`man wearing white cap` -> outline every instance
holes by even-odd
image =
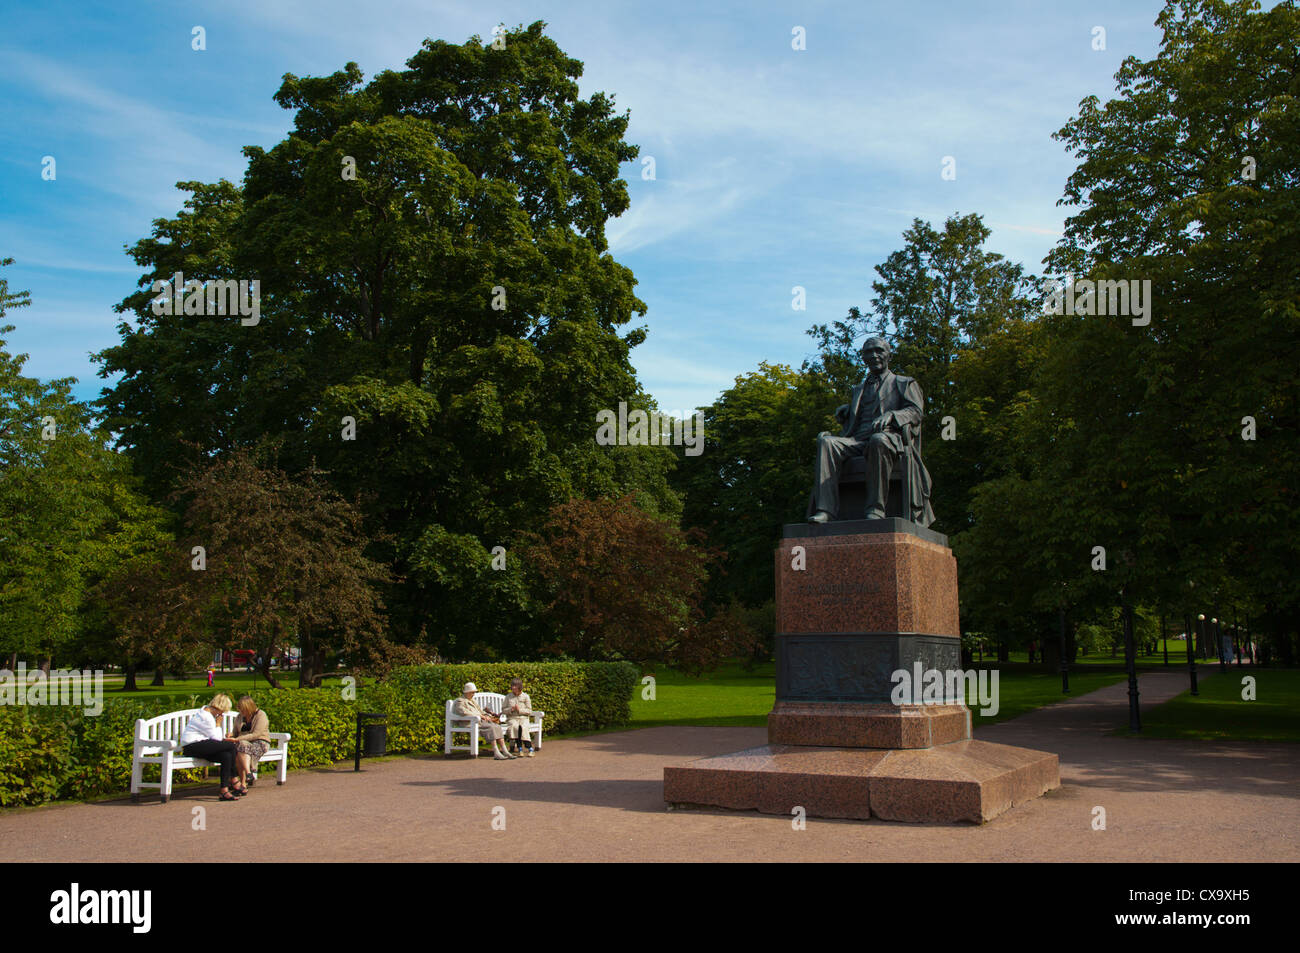
[[[463,687],[463,695],[453,704],[453,713],[462,718],[477,718],[479,722],[479,729],[491,742],[495,760],[511,760],[516,758],[506,750],[503,738],[504,733],[499,723],[499,717],[486,711],[473,701],[473,696],[478,692],[475,683],[467,682]]]

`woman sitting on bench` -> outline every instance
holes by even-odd
[[[221,776],[220,801],[232,801],[248,792],[241,786],[236,786],[233,780],[237,744],[233,741],[227,740],[221,726],[221,719],[232,706],[231,700],[226,694],[218,694],[204,707],[191,716],[180,738],[183,754],[187,757],[201,758],[218,764]]]
[[[472,700],[477,691],[475,683],[467,682],[463,687],[462,697],[456,700],[453,706],[454,715],[464,718],[478,718],[480,732],[490,740],[495,760],[512,760],[517,757],[508,753],[503,738],[504,733],[499,721],[499,717],[485,710]]]
[[[252,698],[246,695],[239,700],[238,707],[240,717],[237,721],[235,732],[229,738],[236,743],[236,772],[239,784],[246,788],[249,782],[249,773],[270,748],[269,720],[264,711],[260,710]]]

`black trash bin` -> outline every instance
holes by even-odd
[[[361,756],[372,757],[386,755],[386,745],[387,731],[386,714],[358,712],[356,727],[354,771],[359,771]]]

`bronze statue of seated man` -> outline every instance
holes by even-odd
[[[903,517],[925,527],[935,520],[930,504],[931,481],[921,459],[921,428],[924,404],[921,389],[915,379],[889,371],[889,346],[884,337],[868,337],[861,352],[869,374],[853,389],[850,402],[835,411],[844,428],[839,436],[824,431],[819,435],[815,485],[809,522],[823,523],[839,519],[839,480],[846,460],[862,455],[866,464],[866,507],[862,519],[885,519],[890,479],[896,467],[908,467]]]

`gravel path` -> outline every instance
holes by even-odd
[[[979,827],[808,819],[806,830],[795,831],[789,818],[746,812],[664,810],[662,767],[765,743],[764,728],[661,727],[547,742],[538,757],[507,762],[436,755],[368,763],[360,775],[347,766],[292,772],[282,788],[269,776],[235,804],[216,801],[215,786],[186,789],[165,806],[152,797],[137,805],[127,800],[5,812],[0,818],[0,842],[9,861],[198,861],[221,857],[277,861],[446,861],[499,854],[526,861],[769,861],[1300,861],[1300,766],[1296,746],[1144,740],[1102,734],[1127,720],[1124,683],[978,731],[978,738],[1060,753],[1063,787]],[[1152,673],[1140,680],[1144,708],[1182,691],[1186,674]],[[1094,806],[1106,811],[1106,830],[1092,830]],[[205,809],[207,830],[192,830],[195,808]],[[504,808],[505,831],[492,829],[498,808]]]

